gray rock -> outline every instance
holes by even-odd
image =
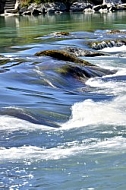
[[[88,44],[90,47],[96,50],[98,50],[108,47],[119,47],[123,45],[126,45],[126,40],[125,39],[121,39],[109,40],[111,39],[102,41],[89,42]]]
[[[65,49],[65,50],[71,53],[72,53],[78,57],[79,56],[91,57],[98,56],[102,56],[107,54],[100,52],[96,51],[86,50],[80,48],[74,47],[68,47],[66,48]]]

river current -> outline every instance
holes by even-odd
[[[91,14],[75,13],[56,15],[48,15],[35,17],[31,16],[20,17],[14,16],[8,17],[0,16],[0,118],[0,190],[66,190],[122,190],[126,189],[126,99],[126,46],[124,45],[117,47],[105,47],[99,51],[107,54],[103,56],[87,57],[80,57],[93,64],[109,70],[117,70],[114,74],[91,78],[83,82],[71,76],[66,76],[60,73],[61,66],[66,65],[65,61],[54,59],[48,56],[35,57],[35,53],[42,50],[61,49],[68,47],[80,48],[89,50],[88,41],[93,41],[109,39],[122,38],[126,38],[126,12],[119,12],[115,13]],[[69,32],[69,36],[57,36],[55,32]],[[111,30],[120,30],[120,33],[112,34],[107,33]]]

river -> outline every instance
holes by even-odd
[[[89,50],[88,41],[93,41],[126,37],[126,11],[112,13],[92,13],[72,13],[40,16],[36,17],[32,16],[12,16],[8,17],[0,16],[0,102],[0,189],[7,190],[90,190],[122,190],[126,189],[126,163],[125,159],[126,153],[126,46],[124,45],[117,47],[109,47],[101,49],[101,52],[106,53],[106,56],[84,57],[80,58],[108,70],[117,70],[114,74],[91,78],[83,82],[71,76],[66,76],[61,73],[62,66],[66,65],[65,61],[54,59],[48,56],[35,56],[35,53],[43,50],[62,49],[68,47],[80,48]],[[68,32],[69,36],[57,36],[55,32]],[[118,34],[107,34],[111,30],[118,30],[123,31]]]

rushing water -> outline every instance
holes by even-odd
[[[60,190],[107,190],[111,189],[122,190],[126,189],[126,163],[125,159],[126,153],[126,48],[125,46],[102,49],[110,55],[95,57],[82,57],[86,60],[103,68],[117,71],[115,74],[92,78],[88,80],[84,83],[72,77],[62,75],[58,70],[61,66],[67,64],[63,61],[56,60],[49,57],[37,57],[33,55],[40,50],[53,49],[61,49],[67,47],[89,48],[86,42],[90,40],[101,40],[114,37],[111,35],[107,35],[107,31],[111,29],[126,31],[126,12],[117,12],[119,13],[97,14],[74,14],[48,15],[36,17],[0,17],[0,90],[0,189],[9,190]],[[69,36],[55,37],[54,32],[65,31],[70,32]],[[118,38],[122,37],[125,38],[125,33],[113,35]]]

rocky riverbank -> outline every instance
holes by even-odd
[[[49,3],[42,3],[40,4],[32,3],[28,6],[21,6],[19,2],[17,1],[16,3],[18,2],[18,5],[14,6],[16,7],[15,9],[7,10],[4,11],[5,14],[13,14],[28,15],[32,15],[49,14],[60,14],[64,12],[68,11],[68,9],[65,4],[61,2]],[[69,9],[70,12],[110,12],[117,11],[126,10],[126,3],[118,3],[114,1],[110,3],[107,3],[103,2],[102,4],[96,5],[89,3],[82,1],[84,2],[79,2],[77,1],[72,4]],[[1,3],[0,2],[0,6],[2,6],[5,4]]]
[[[19,13],[22,15],[36,15],[49,13],[50,14],[60,14],[67,11],[67,8],[64,3],[58,2],[54,3],[42,3],[38,5],[39,4],[33,3],[29,5],[31,6],[24,7],[20,7]],[[90,3],[80,2],[76,2],[72,4],[69,11],[72,12],[104,12],[115,11],[126,10],[126,2],[125,4],[119,3],[104,3],[99,5],[95,5]]]

